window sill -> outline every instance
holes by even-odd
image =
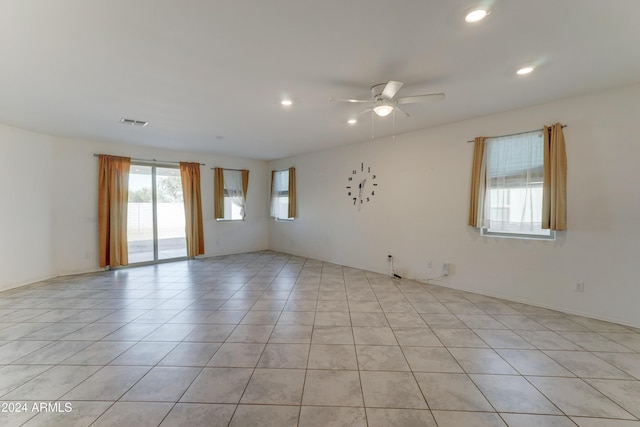
[[[556,241],[556,233],[554,230],[550,230],[550,235],[540,234],[530,234],[510,232],[505,232],[491,231],[486,228],[481,228],[479,233],[483,236],[501,238],[507,238],[525,240],[539,240]]]
[[[217,218],[216,221],[219,222],[242,222],[246,220],[244,219],[227,219]]]

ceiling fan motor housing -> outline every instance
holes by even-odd
[[[382,93],[386,85],[386,83],[380,83],[382,84],[377,84],[371,87],[370,92],[371,90],[372,97],[373,99],[377,101],[377,100],[382,99]]]

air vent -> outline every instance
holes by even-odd
[[[136,120],[123,118],[120,120],[121,124],[133,126],[144,127],[149,123],[145,121],[142,121]]]

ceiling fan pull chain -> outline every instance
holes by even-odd
[[[395,107],[392,112],[392,139],[395,139],[395,115],[396,117],[395,111]]]
[[[374,139],[374,123],[375,117],[373,109],[371,112],[371,139]]]

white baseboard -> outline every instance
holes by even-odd
[[[631,327],[636,328],[640,328],[640,324],[634,324],[622,319],[612,318],[592,313],[584,312],[561,306],[549,305],[530,301],[525,299],[517,298],[498,293],[488,292],[465,286],[449,286],[442,283],[435,283],[412,279],[422,283],[427,283],[432,285],[441,286],[450,289],[463,291],[485,296],[497,298],[509,301],[533,306],[552,310],[568,314],[576,315]]]

